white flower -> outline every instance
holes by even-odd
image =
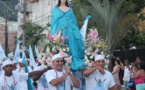
[[[90,59],[93,59],[94,56],[90,56]]]
[[[96,49],[95,52],[96,53],[100,50]]]
[[[68,66],[68,63],[65,63],[65,66]]]
[[[67,51],[69,51],[69,48],[67,46]]]
[[[89,59],[88,58],[85,54],[85,60]]]
[[[66,51],[66,49],[64,48],[61,50]]]
[[[50,50],[47,46],[46,52],[49,53],[50,53]]]
[[[88,63],[88,66],[91,67],[92,65],[92,63]]]
[[[84,61],[87,63],[89,63],[89,60]]]

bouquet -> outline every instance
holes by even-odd
[[[92,28],[92,30],[91,28],[87,36],[85,43],[85,48],[86,48],[85,52],[85,56],[84,60],[85,60],[84,64],[90,67],[94,65],[94,57],[99,54],[104,54],[106,51],[106,46],[104,40],[98,37],[98,32],[96,28]]]
[[[47,65],[51,65],[52,61],[51,63],[52,60],[51,59],[54,54],[59,54],[57,53],[61,54],[64,60],[66,67],[70,62],[71,64],[71,61],[72,57],[68,55],[69,51],[69,47],[68,46],[65,42],[68,38],[69,37],[65,37],[61,36],[61,32],[58,32],[58,33],[54,35],[48,34],[46,37],[47,41],[48,39],[47,48],[46,46],[45,55],[43,52],[40,56],[40,58],[38,58],[41,63]]]

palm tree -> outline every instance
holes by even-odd
[[[82,21],[87,14],[90,14],[92,16],[91,25],[91,26],[95,25],[97,27],[101,34],[104,34],[107,42],[108,42],[109,52],[110,54],[113,51],[115,46],[118,42],[130,28],[137,20],[137,16],[134,14],[127,15],[127,9],[129,6],[122,7],[123,4],[125,0],[118,0],[114,1],[110,0],[88,0],[89,4],[88,5],[84,5],[82,4],[78,6],[74,6],[75,10],[77,9],[77,11],[74,12],[77,14],[81,14],[80,16],[76,15],[80,20],[78,21],[79,24],[80,26],[82,23],[83,22],[79,22],[80,21]],[[78,7],[80,8],[79,11],[78,11]],[[81,17],[83,18],[80,18]]]
[[[137,16],[134,14],[127,14],[127,9],[129,8],[129,4],[128,6],[123,6],[123,3],[126,1],[124,0],[87,0],[88,3],[87,4],[83,4],[76,6],[74,6],[76,11],[75,12],[77,17],[80,19],[84,18],[87,14],[90,14],[92,17],[92,19],[89,25],[90,26],[95,26],[97,27],[99,32],[106,40],[108,47],[108,54],[110,54],[114,52],[116,46],[119,42],[126,34],[131,27],[137,20]],[[78,22],[80,26],[81,23],[82,22]],[[82,14],[78,16],[77,14]],[[81,11],[78,11],[79,10]]]

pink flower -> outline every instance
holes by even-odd
[[[50,34],[49,34],[45,37],[49,40],[53,39],[52,38]]]
[[[87,51],[86,55],[90,55],[92,53],[88,52]]]
[[[62,56],[63,57],[67,56],[68,55],[64,52],[60,52],[60,53]]]
[[[93,66],[95,63],[94,61],[91,62]]]
[[[71,59],[69,57],[66,61],[67,63],[71,63]]]
[[[93,41],[93,43],[96,43],[97,42],[97,38],[94,38]]]
[[[51,55],[54,55],[56,53],[53,51],[49,53],[53,54]]]
[[[46,59],[46,63],[50,62],[48,61],[50,60]]]
[[[58,38],[60,39],[60,41],[64,42],[64,38],[62,37]]]

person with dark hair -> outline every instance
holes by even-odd
[[[139,68],[138,67],[138,63],[136,62],[134,63],[133,61],[131,64],[131,69],[129,69],[133,72],[130,72],[136,74],[138,72]],[[131,78],[128,84],[128,90],[135,90],[135,83],[134,82],[135,80],[131,74]]]
[[[115,87],[115,83],[112,75],[109,71],[105,70],[104,65],[105,67],[105,56],[100,54],[101,55],[96,55],[94,61],[95,59],[94,65],[95,66],[88,69],[86,69],[83,73],[83,74],[85,78],[86,86],[86,90],[117,90]]]
[[[72,56],[72,62],[70,64],[71,69],[74,70],[79,70],[79,68],[83,68],[84,66],[84,61],[83,61],[85,53],[84,50],[85,52],[84,43],[78,27],[74,13],[72,7],[69,7],[68,2],[68,0],[58,0],[58,5],[55,6],[52,12],[51,21],[51,27],[50,31],[52,35],[54,35],[60,33],[61,33],[61,34],[64,38],[65,43],[67,44],[70,50],[69,55]]]
[[[115,82],[115,86],[116,90],[121,90],[121,86],[119,78],[119,72],[121,68],[120,63],[119,59],[118,61],[117,59],[115,62],[115,65],[112,72],[113,77]]]
[[[127,90],[128,86],[128,84],[130,80],[131,72],[130,74],[131,65],[129,64],[129,60],[127,59],[126,58],[124,62],[125,64],[125,65],[123,69],[124,71],[123,82],[124,80],[124,90]]]
[[[63,58],[60,54],[56,54],[52,57],[52,61],[53,69],[50,70],[46,72],[46,78],[48,85],[49,90],[71,90],[71,86],[76,87],[74,88],[79,88],[80,86],[79,82],[72,74],[70,70],[70,68],[65,68],[65,69],[63,68],[64,64],[63,62]]]
[[[41,75],[49,69],[46,68],[40,71],[36,71],[28,73],[19,73],[13,72],[13,67],[12,69],[13,62],[9,59],[8,59],[2,63],[2,67],[5,72],[4,73],[0,78],[0,90],[28,90],[28,87],[26,88],[23,87],[25,86],[19,87],[19,82],[26,81],[28,80],[28,77],[37,76],[37,75]]]
[[[136,88],[136,90],[145,90],[145,62],[141,61],[143,62],[139,62],[138,65],[139,70],[135,73],[137,74],[134,74],[132,70],[130,71],[132,75],[135,80]]]
[[[141,57],[139,56],[137,57],[136,58],[136,62],[141,62]]]

